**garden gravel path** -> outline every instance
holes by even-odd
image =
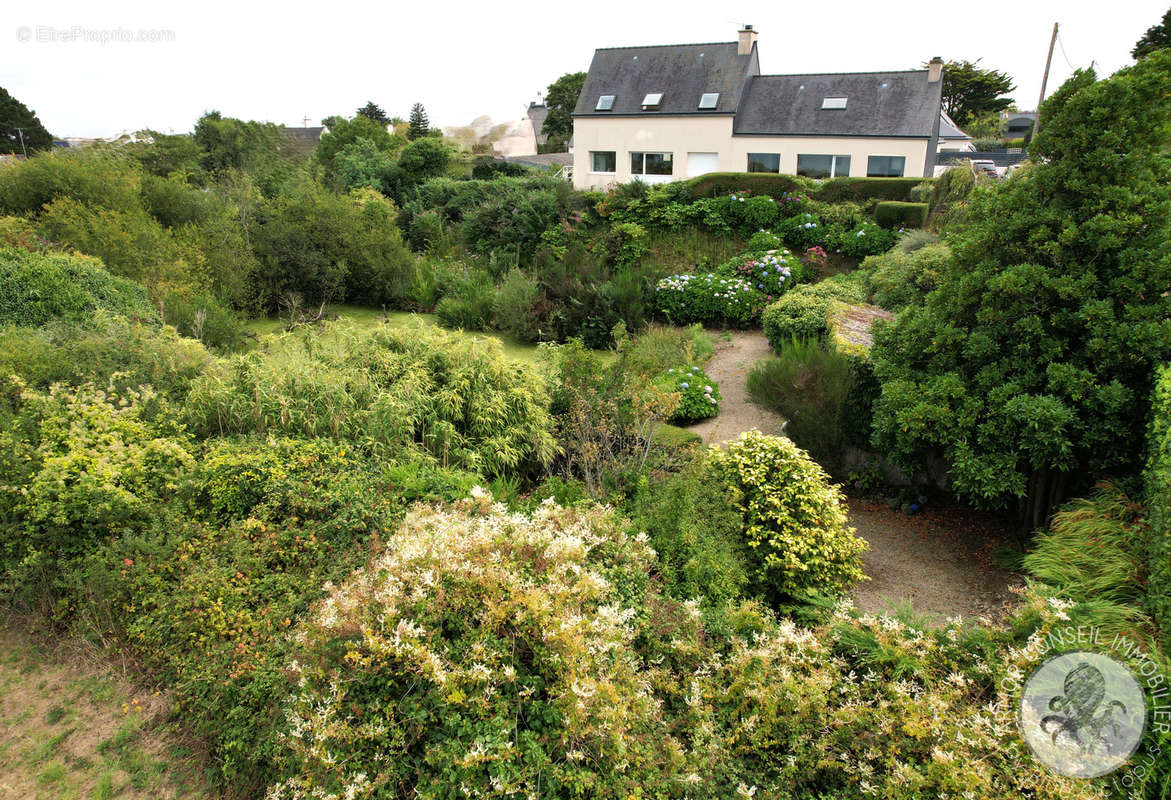
[[[767,434],[776,435],[781,433],[785,421],[782,417],[751,402],[748,396],[746,382],[748,372],[754,363],[769,356],[771,351],[767,340],[760,331],[732,331],[726,336],[721,333],[711,332],[715,347],[715,355],[703,369],[718,385],[722,398],[719,415],[689,427],[689,430],[699,435],[706,444],[720,444],[734,439],[745,431],[756,428]]]
[[[1013,576],[996,566],[991,553],[1013,536],[1007,523],[995,516],[958,508],[927,508],[912,517],[884,504],[853,498],[849,500],[850,523],[871,548],[863,555],[864,570],[869,579],[855,589],[854,602],[860,610],[870,613],[889,611],[896,604],[909,600],[916,612],[932,615],[940,621],[947,617],[1000,617],[1011,601]],[[718,383],[722,398],[719,415],[689,427],[708,444],[724,444],[752,428],[774,435],[782,433],[784,419],[752,402],[747,395],[746,376],[754,363],[772,354],[768,343],[761,331],[736,331],[726,334],[711,332],[717,351],[704,370]]]

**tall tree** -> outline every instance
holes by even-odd
[[[427,136],[430,129],[428,118],[422,103],[415,103],[411,108],[407,138],[412,141]]]
[[[1004,96],[1016,88],[1011,77],[1003,72],[979,67],[980,58],[975,61],[948,61],[944,66],[942,97],[943,108],[960,127],[989,112],[998,112],[1007,108],[1012,104],[1012,99]]]
[[[0,153],[18,153],[45,150],[52,147],[52,136],[44,127],[35,113],[0,87]]]
[[[1132,57],[1138,60],[1158,50],[1171,48],[1171,8],[1164,15],[1160,24],[1150,27],[1138,41],[1132,51]]]
[[[1171,50],[1164,49],[1100,82],[1091,70],[1078,70],[1040,109],[1043,123],[1030,151],[1038,160],[1018,175],[975,194],[965,222],[947,233],[955,255],[936,290],[876,333],[872,357],[883,388],[874,412],[874,443],[906,468],[921,468],[935,456],[944,456],[955,492],[976,504],[997,507],[1018,503],[1025,524],[1043,526],[1055,503],[1104,475],[1132,472],[1140,466],[1155,366],[1171,358],[1171,163],[1160,153],[1171,141],[1171,104],[1165,101],[1171,78]]]
[[[368,103],[357,111],[357,114],[365,117],[384,126],[391,122],[390,117],[377,105],[372,101],[368,101]]]
[[[563,151],[573,133],[573,125],[572,114],[582,90],[586,76],[586,72],[567,73],[548,86],[546,101],[548,113],[543,125],[543,133],[547,134],[550,146],[557,142],[559,151]]]

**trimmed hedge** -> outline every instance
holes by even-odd
[[[1149,583],[1148,606],[1160,629],[1165,651],[1171,652],[1171,595],[1167,587],[1171,586],[1171,365],[1161,368],[1152,399],[1152,421],[1148,438],[1150,454],[1145,480],[1152,534],[1149,555]]]
[[[775,197],[792,192],[803,192],[810,193],[816,190],[816,186],[813,182],[798,176],[768,173],[709,173],[683,182],[683,193],[692,199],[715,197],[741,191],[750,191],[756,194],[767,194]]]
[[[911,190],[924,181],[924,178],[914,177],[890,178],[850,178],[845,177],[831,179],[822,184],[813,194],[816,199],[824,202],[861,201],[870,200],[911,201]]]
[[[36,327],[54,320],[79,321],[89,319],[96,310],[103,309],[125,315],[136,320],[158,322],[158,316],[141,284],[110,274],[98,259],[88,256],[52,253],[42,254],[14,248],[0,248],[0,325],[7,324]]]
[[[911,201],[911,189],[929,179],[915,177],[893,178],[834,178],[821,183],[798,176],[768,173],[711,173],[683,182],[684,194],[693,199],[719,196],[741,191],[777,196],[793,192],[805,192],[816,200],[833,203],[847,201],[862,202],[868,200]]]
[[[929,208],[928,203],[918,202],[880,201],[875,208],[875,219],[879,225],[888,228],[910,227],[921,228],[926,225]]]

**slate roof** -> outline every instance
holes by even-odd
[[[781,75],[758,76],[752,79],[736,116],[733,133],[739,135],[889,136],[930,138],[939,119],[942,80],[930,85],[927,70],[908,71]],[[847,97],[846,109],[821,109],[825,97]]]
[[[945,139],[954,140],[958,139],[963,140],[970,140],[973,138],[961,130],[946,113],[941,111],[940,116],[939,139]]]
[[[508,162],[537,167],[564,166],[572,166],[573,162],[573,154],[569,153],[548,153],[543,154],[516,156],[507,156],[503,159]]]
[[[325,128],[321,126],[295,127],[282,126],[281,130],[286,136],[291,152],[299,156],[309,156],[314,152]]]
[[[749,78],[759,72],[759,62],[755,44],[749,55],[738,55],[738,42],[596,49],[573,116],[601,117],[605,116],[703,114],[714,115],[735,113]],[[645,94],[663,92],[661,105],[658,111],[643,111],[641,104]],[[716,108],[698,111],[701,94],[717,91],[720,96]],[[613,110],[600,112],[595,110],[600,95],[615,95]]]

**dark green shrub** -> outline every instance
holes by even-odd
[[[111,275],[98,259],[86,256],[57,253],[37,253],[11,247],[0,247],[0,325],[39,326],[55,320],[79,321],[91,318],[95,310],[102,309],[138,320],[158,322],[158,314],[151,305],[142,286],[124,278]]]
[[[197,340],[211,348],[222,351],[235,351],[243,348],[246,343],[247,328],[237,313],[228,308],[214,295],[209,292],[192,293],[180,290],[165,293],[160,301],[161,313],[164,322],[175,327],[181,335]]]
[[[646,531],[657,556],[656,568],[666,594],[682,601],[703,597],[705,605],[718,607],[743,596],[748,584],[748,560],[742,536],[743,521],[739,513],[729,504],[719,481],[715,479],[709,461],[701,457],[690,462],[681,470],[643,484],[629,510],[637,530]]]
[[[880,225],[886,228],[896,229],[901,228],[923,228],[926,224],[929,207],[927,203],[915,202],[880,201],[875,207],[875,221]]]
[[[414,262],[393,222],[393,207],[384,199],[371,192],[350,196],[338,195],[307,181],[260,207],[252,234],[254,247],[260,264],[257,290],[262,307],[276,309],[279,298],[295,291],[312,303],[341,301],[347,297],[373,305],[402,306],[413,278]]]
[[[1147,554],[1147,569],[1150,575],[1146,604],[1162,632],[1162,642],[1165,652],[1171,653],[1171,596],[1166,589],[1171,583],[1171,367],[1164,366],[1160,370],[1151,401],[1152,415],[1147,439],[1149,453],[1145,475],[1145,490],[1152,532]]]
[[[142,201],[146,210],[165,227],[178,227],[190,224],[199,224],[205,221],[218,210],[218,198],[199,188],[191,185],[183,177],[162,178],[151,175],[142,177]]]
[[[503,281],[496,287],[492,302],[492,312],[493,324],[496,329],[504,331],[524,341],[537,341],[541,338],[540,320],[538,305],[542,296],[540,285],[537,279],[518,268],[514,268],[505,276]]]
[[[836,471],[841,463],[842,447],[847,442],[846,426],[852,422],[847,415],[847,402],[855,383],[855,372],[851,357],[840,353],[834,345],[815,340],[793,338],[779,348],[777,355],[758,362],[752,366],[747,379],[748,392],[753,401],[778,413],[788,421],[784,432],[830,471]]]

